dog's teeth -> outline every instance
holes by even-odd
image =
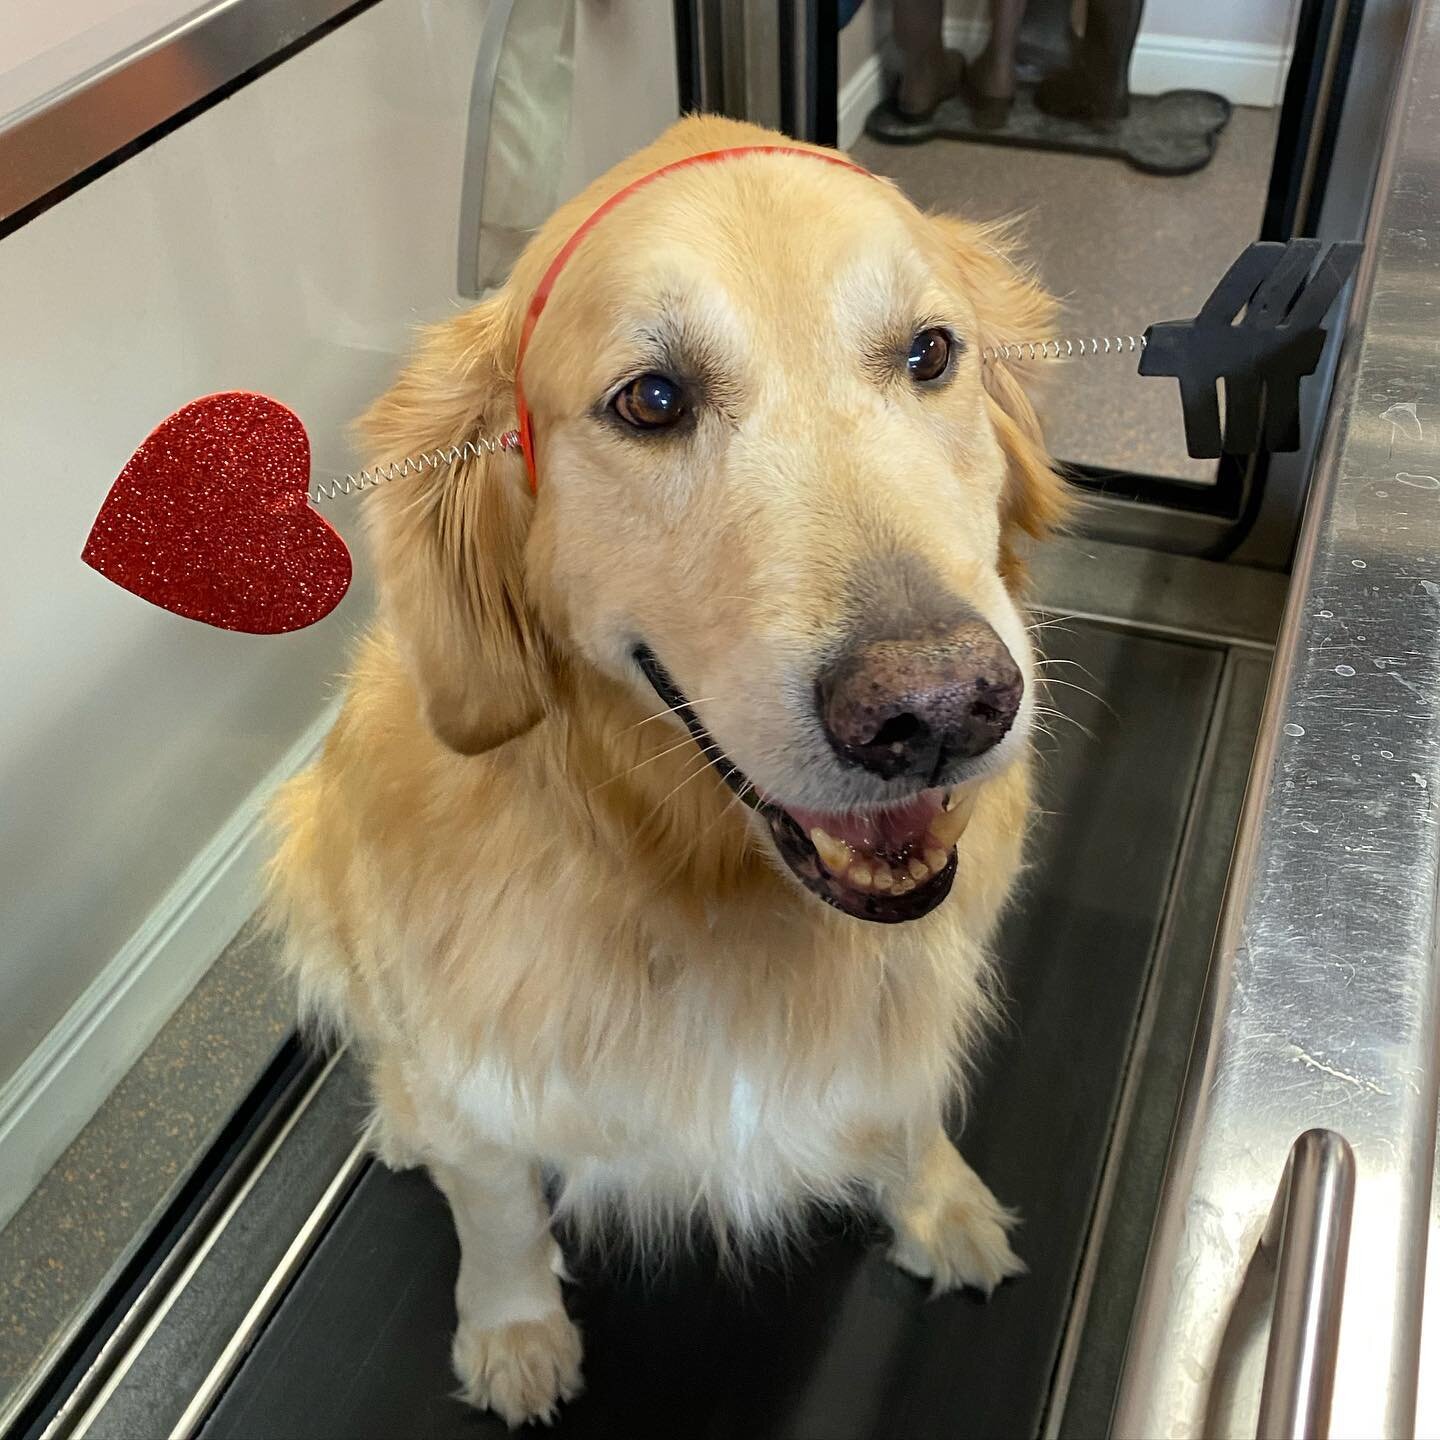
[[[939,849],[947,850],[956,844],[968,826],[974,807],[974,795],[966,795],[957,800],[953,807],[943,811],[932,820],[929,827],[929,835]]]
[[[822,828],[811,829],[810,839],[820,857],[827,868],[837,875],[843,875],[852,858],[852,852],[845,843],[832,836]]]
[[[831,875],[858,890],[903,896],[942,870],[950,861],[950,851],[968,826],[974,807],[974,786],[964,786],[956,789],[946,800],[944,809],[935,816],[918,852],[893,867],[880,858],[868,855],[820,827],[811,828],[809,838],[824,867]]]

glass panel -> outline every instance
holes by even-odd
[[[895,0],[893,28],[898,70],[881,105],[867,111],[862,94],[873,67],[871,47],[884,23],[872,2],[859,7],[842,42],[842,87],[857,103],[842,107],[842,127],[868,121],[852,150],[869,167],[895,178],[918,203],[982,219],[1016,218],[1026,253],[1064,307],[1056,334],[1070,337],[1139,336],[1151,322],[1192,316],[1237,255],[1260,234],[1298,10],[1297,0],[1198,6],[1175,0],[1031,0],[976,0],[942,7],[940,0]],[[1048,440],[1059,459],[1086,467],[1208,483],[1216,476],[1215,462],[1188,457],[1174,381],[1139,378],[1134,358],[1103,358],[1067,363],[1046,379],[1041,402]]]
[[[500,286],[530,237],[556,206],[564,180],[564,164],[570,129],[574,74],[575,0],[526,0],[517,6],[494,7],[495,20],[506,20],[490,98],[478,93],[472,97],[472,128],[469,151],[479,169],[481,189],[476,292]],[[488,126],[483,147],[478,140],[476,111],[488,107]],[[476,90],[493,77],[477,69]]]
[[[82,21],[40,25],[41,0],[23,0],[0,24],[21,59],[0,72],[0,335],[0,483],[6,704],[0,707],[0,905],[8,951],[0,975],[0,1423],[70,1339],[293,1035],[296,1000],[257,918],[270,798],[324,745],[339,712],[339,682],[376,610],[360,504],[321,504],[355,558],[354,583],[333,616],[282,638],[208,629],[141,603],[81,565],[77,554],[108,486],[149,428],[194,397],[243,387],[279,397],[307,426],[316,481],[345,483],[362,462],[347,427],[392,381],[423,327],[456,315],[503,278],[546,215],[674,120],[681,95],[742,118],[791,117],[810,139],[836,122],[840,146],[928,209],[1017,224],[1021,248],[1065,307],[1054,333],[998,337],[1014,342],[1137,336],[1154,322],[1193,315],[1267,213],[1299,0],[991,0],[844,0],[839,35],[820,30],[815,0],[762,6],[634,0],[303,0],[224,97],[206,92],[212,16],[144,51],[181,89],[163,126],[6,210],[10,122],[39,96],[58,114],[82,76],[196,7],[169,0],[86,0]],[[1043,603],[1087,616],[1069,639],[1047,635],[1049,678],[1024,678],[988,621],[955,645],[1003,667],[969,679],[1004,736],[1027,686],[1055,686],[1047,718],[1076,725],[1044,740],[1034,906],[1014,908],[1001,940],[1021,998],[1055,1035],[1087,1011],[1091,1066],[1008,1035],[1004,1077],[988,1076],[994,1170],[1055,1200],[1044,1333],[1017,1311],[986,1340],[996,1354],[1028,1346],[1034,1420],[1073,1353],[1059,1354],[1120,1107],[1144,1110],[1140,1147],[1156,1179],[1170,1116],[1163,1100],[1127,1098],[1132,1050],[1162,948],[1190,956],[1156,1031],[1181,1053],[1205,958],[1173,935],[1176,875],[1199,877],[1187,903],[1206,937],[1218,906],[1285,578],[1116,545],[1058,552]],[[1045,366],[1038,399],[1053,452],[1087,473],[1222,489],[1216,464],[1187,456],[1174,381],[1141,378],[1123,353]],[[837,909],[868,915],[959,868],[951,850],[970,813],[936,799],[942,743],[899,851],[849,797],[836,823],[866,855],[845,878],[820,863],[850,864],[850,842],[795,820],[800,880]],[[983,1381],[993,1352],[932,1343],[905,1306],[921,1297],[838,1269],[818,1316],[844,1291],[859,1308],[797,1347],[816,1358],[815,1415],[851,1413],[846,1387],[879,1373],[825,1345],[863,1345],[887,1323],[942,1392],[960,1352]],[[423,1176],[397,1182],[375,1169],[368,1189],[429,1195],[407,1218],[428,1264],[404,1343],[431,1347],[407,1379],[422,1390],[449,1359],[433,1342],[454,1284],[433,1249],[451,1242]],[[1057,1186],[1045,1145],[1025,1150],[1013,1138],[1057,1094],[1085,1114],[1048,1120],[1085,1162]],[[878,776],[925,726],[906,712],[834,753]],[[123,65],[67,132],[93,138],[126,104]],[[919,613],[931,580],[922,568],[895,581],[896,609]],[[1130,1212],[1117,1275],[1136,1274],[1147,1227]],[[712,1365],[717,1402],[750,1405],[752,1390]],[[635,402],[664,409],[679,383],[650,373]],[[285,6],[232,0],[256,35]],[[1124,1295],[1108,1309],[1107,1356],[1122,1352]],[[1114,982],[1097,998],[1085,964],[1108,955]],[[1093,1414],[1107,1415],[1108,1388],[1089,1371]],[[963,596],[931,628],[974,616]],[[1317,82],[1324,64],[1311,47],[1297,64]],[[265,1396],[304,1402],[303,1382]],[[857,727],[874,717],[857,685]]]
[[[414,343],[414,330],[470,303],[456,282],[463,184],[478,181],[489,279],[554,205],[676,118],[674,43],[668,3],[576,7],[573,0],[524,0],[498,57],[498,94],[471,94],[490,7],[478,0],[391,0],[355,10],[329,0],[279,7],[242,0],[181,28],[201,7],[176,0],[89,0],[63,23],[40,0],[19,0],[0,21],[0,172],[0,392],[5,398],[1,446],[4,706],[0,708],[0,906],[7,946],[0,978],[0,1419],[138,1243],[293,1028],[295,1001],[251,919],[270,842],[261,817],[274,788],[312,756],[335,716],[335,681],[374,602],[356,503],[338,501],[322,510],[351,545],[356,578],[339,610],[315,626],[281,638],[213,631],[147,606],[80,564],[79,551],[109,484],[149,429],[193,397],[234,388],[262,391],[292,406],[308,429],[318,482],[358,467],[347,426],[389,382]],[[104,147],[107,123],[132,120],[126,66],[87,92],[81,77],[144,48],[146,112],[203,103],[114,164]],[[30,196],[8,187],[17,175],[48,174],[63,145],[92,169],[64,188]],[[22,158],[9,121],[43,95],[39,128]],[[252,65],[222,104],[205,103],[205,77]],[[488,150],[471,135],[472,101],[492,119]]]

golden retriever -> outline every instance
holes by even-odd
[[[894,1230],[894,1261],[939,1288],[993,1286],[1021,1268],[1006,1239],[1012,1220],[946,1138],[941,1116],[991,1009],[985,945],[1022,859],[1035,667],[1019,599],[1018,534],[1044,532],[1062,503],[1031,406],[1005,365],[981,363],[987,344],[1045,334],[1053,307],[992,228],[921,214],[890,184],[805,154],[749,154],[685,168],[637,191],[590,229],[558,277],[523,362],[539,468],[533,497],[520,456],[506,452],[384,486],[367,503],[382,604],[321,759],[282,793],[271,897],[307,1012],[350,1039],[372,1075],[375,1149],[389,1164],[426,1165],[451,1205],[462,1248],[453,1359],[467,1398],[515,1423],[547,1417],[580,1387],[581,1340],[564,1307],[542,1174],[561,1176],[555,1211],[583,1235],[619,1225],[651,1252],[700,1219],[732,1254],[777,1237],[808,1204],[874,1202]],[[546,267],[578,225],[618,188],[687,154],[789,141],[747,125],[700,116],[684,120],[561,209],[534,238],[502,293],[430,331],[416,359],[362,422],[369,444],[387,459],[514,426],[517,349],[528,303]]]

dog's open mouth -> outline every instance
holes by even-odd
[[[775,847],[795,875],[813,894],[850,916],[880,923],[897,923],[921,917],[939,905],[949,893],[957,871],[955,847],[968,822],[973,797],[963,791],[925,790],[893,806],[836,814],[785,807],[765,797],[720,750],[684,696],[648,647],[638,646],[633,656],[661,700],[678,716],[724,781],[767,821]]]

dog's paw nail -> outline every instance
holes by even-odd
[[[455,1336],[452,1353],[455,1371],[462,1384],[462,1398],[474,1407],[493,1410],[511,1429],[529,1423],[553,1424],[560,1404],[577,1396],[583,1387],[580,1370],[581,1348],[580,1334],[563,1310],[556,1310],[542,1319],[483,1329],[462,1323]]]
[[[933,1213],[917,1217],[898,1234],[889,1256],[900,1269],[930,1283],[935,1296],[963,1287],[975,1288],[989,1298],[1004,1280],[1026,1273],[1027,1267],[1011,1249],[1007,1232],[1016,1220],[986,1194],[986,1203],[951,1201]]]
[[[911,1238],[897,1238],[888,1251],[888,1258],[896,1267],[918,1279],[931,1281],[934,1277],[934,1266],[931,1257],[921,1244]]]

